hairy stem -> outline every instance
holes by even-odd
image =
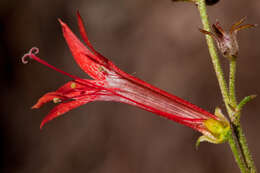
[[[229,93],[231,107],[232,106],[235,108],[237,104],[235,92],[235,81],[236,65],[236,58],[232,58],[230,61],[230,66],[229,81]]]
[[[246,139],[246,138],[241,127],[240,122],[239,125],[236,126],[238,134],[239,144],[242,148],[243,153],[245,157],[248,169],[249,169],[250,173],[255,173],[257,172],[256,169],[253,159],[250,153]]]
[[[248,171],[245,164],[244,164],[243,160],[241,156],[241,154],[237,148],[237,146],[236,141],[235,141],[233,136],[232,135],[231,133],[228,140],[228,141],[233,154],[238,165],[242,173],[247,173]]]
[[[256,169],[254,163],[254,162],[250,153],[246,139],[240,124],[240,118],[241,110],[244,105],[255,97],[255,95],[250,96],[246,97],[237,105],[237,102],[235,92],[235,84],[236,64],[236,58],[238,57],[234,57],[230,59],[230,64],[229,83],[229,94],[230,102],[231,106],[235,108],[238,112],[234,114],[232,114],[231,120],[233,120],[232,123],[237,140],[238,144],[238,145],[241,149],[241,154],[248,169],[250,173],[256,173]]]
[[[232,112],[230,108],[228,106],[229,100],[229,96],[227,86],[227,84],[224,78],[223,72],[217,53],[216,48],[213,41],[212,37],[210,35],[206,35],[206,39],[208,46],[209,51],[214,68],[220,88],[223,98],[225,104],[228,108],[228,112],[230,113]],[[197,4],[200,15],[202,21],[203,27],[203,29],[210,32],[210,25],[208,20],[208,16],[207,14],[205,0],[197,0]]]

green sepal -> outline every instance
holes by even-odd
[[[217,107],[215,110],[215,114],[219,119],[220,120],[210,119],[206,120],[205,119],[204,124],[207,130],[207,133],[204,133],[204,135],[200,136],[197,141],[196,144],[196,149],[198,149],[199,144],[202,142],[207,142],[215,144],[223,143],[228,140],[229,135],[231,131],[229,122],[228,121],[223,114],[220,108]]]
[[[207,142],[215,144],[217,144],[216,140],[217,142],[217,139],[213,137],[212,138],[204,135],[203,135],[199,137],[196,142],[196,150],[198,150],[198,148],[201,142]]]
[[[222,112],[222,110],[218,107],[216,107],[215,110],[214,114],[223,121],[225,122],[229,122],[228,121]]]

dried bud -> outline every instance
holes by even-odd
[[[241,25],[245,20],[246,18],[244,17],[239,21],[232,25],[229,31],[226,31],[221,27],[219,22],[218,21],[214,24],[212,26],[213,32],[210,32],[205,30],[199,29],[202,33],[210,35],[216,42],[219,49],[223,55],[223,56],[229,58],[227,59],[232,59],[237,57],[239,49],[237,38],[237,32],[240,30],[253,27],[256,27],[256,25],[249,24]]]

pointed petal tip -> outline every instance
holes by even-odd
[[[46,115],[48,116],[45,116],[41,122],[40,126],[40,130],[42,130],[45,125],[55,118],[57,117],[53,117]],[[59,116],[58,114],[57,116]]]
[[[83,20],[79,11],[80,10],[77,10],[76,15],[77,15],[78,23],[81,22],[83,26]]]
[[[36,105],[34,105],[30,108],[33,109],[37,109],[40,108]]]
[[[83,24],[83,20],[81,16],[79,10],[78,12],[78,9],[76,13],[79,26],[79,28],[82,27],[84,28]]]
[[[32,106],[31,105],[31,109],[38,109],[43,105],[39,104],[39,102],[38,102]]]
[[[59,18],[57,19],[60,24],[62,27],[67,25],[65,24],[67,23],[65,23]]]
[[[42,130],[44,125],[45,125],[46,122],[42,121],[40,125],[40,130]]]
[[[77,10],[76,13],[77,17],[78,17],[82,18],[81,17],[79,10]]]

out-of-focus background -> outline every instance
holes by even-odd
[[[239,171],[233,159],[228,145],[223,144],[217,145],[202,143],[197,152],[195,148],[195,143],[200,134],[189,128],[161,118],[150,113],[131,106],[118,103],[104,102],[97,102],[88,104],[69,112],[63,116],[50,122],[40,131],[39,126],[42,119],[53,106],[52,102],[39,110],[31,110],[30,107],[46,92],[54,90],[71,79],[32,61],[27,65],[23,65],[20,58],[33,46],[37,46],[40,50],[39,56],[50,63],[68,72],[81,77],[86,77],[74,61],[63,38],[57,18],[61,18],[78,34],[76,22],[76,9],[80,10],[86,24],[89,37],[95,48],[125,71],[169,92],[181,97],[213,113],[215,106],[224,107],[203,35],[198,30],[201,24],[196,6],[190,3],[173,2],[169,0],[56,0],[25,0],[21,1],[9,0],[0,0],[0,37],[1,103],[0,128],[2,157],[1,168],[4,173],[67,173],[72,172],[83,173],[142,173],[146,172],[153,173],[185,173],[189,172],[196,173],[234,173]],[[260,39],[259,28],[239,32],[240,51],[238,60],[237,85],[239,99],[247,95],[260,93],[260,51],[259,47]],[[260,23],[260,2],[256,0],[248,1],[222,0],[217,4],[208,8],[211,23],[217,19],[223,23],[223,28],[229,28],[231,24],[245,16],[248,17],[246,23]],[[242,117],[242,122],[248,141],[249,145],[258,168],[260,170],[260,141],[259,136],[260,124],[260,99],[258,98],[245,106]],[[226,73],[228,69],[226,60],[221,57]]]

